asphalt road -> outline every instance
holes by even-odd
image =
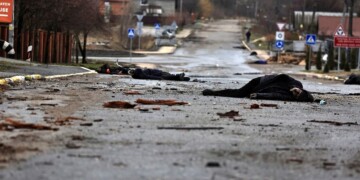
[[[261,75],[262,71],[279,73],[293,71],[299,67],[281,68],[274,66],[251,66],[245,63],[249,57],[248,52],[232,47],[240,45],[241,29],[236,20],[224,20],[211,23],[203,29],[195,32],[196,40],[188,42],[172,56],[153,56],[131,59],[134,63],[155,65],[173,72],[185,71],[193,80],[189,82],[135,80],[127,76],[93,75],[31,82],[5,91],[2,95],[1,116],[34,123],[40,123],[59,128],[59,131],[43,131],[25,130],[1,131],[0,160],[0,179],[163,179],[332,179],[360,179],[360,161],[359,108],[360,102],[357,94],[360,90],[359,86],[346,86],[339,82],[293,76],[303,82],[305,88],[313,92],[316,98],[325,100],[327,104],[255,100],[234,98],[201,96],[201,91],[207,88],[219,89],[240,87],[253,78]],[[138,98],[147,99],[173,99],[191,104],[178,106],[150,105],[139,105],[135,108],[125,109],[104,108],[103,104],[110,101],[126,101],[134,104]],[[222,117],[217,113],[224,113],[237,110],[238,115],[232,118]],[[261,106],[260,109],[250,109],[253,104],[262,104],[276,106],[272,107]],[[139,95],[126,95],[128,90],[141,92]],[[121,59],[124,63],[129,60]]]

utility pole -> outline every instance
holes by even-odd
[[[258,0],[256,0],[255,4],[254,13],[254,18],[258,17],[257,16],[258,6]]]
[[[180,15],[181,21],[183,16],[183,14],[182,16],[183,12],[183,0],[180,0]]]
[[[352,34],[353,17],[353,13],[354,1],[356,0],[345,0],[345,3],[349,10],[349,21],[348,32],[348,36],[350,37],[354,36]],[[346,50],[346,60],[344,68],[345,71],[351,71],[350,62],[351,55],[350,54],[351,50],[352,49],[348,48]]]

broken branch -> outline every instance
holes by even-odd
[[[329,121],[324,121],[314,120],[310,120],[306,122],[322,123],[329,124],[337,126],[347,125],[351,126],[349,125],[358,125],[358,123],[356,122],[345,122]]]
[[[152,100],[142,99],[138,99],[137,98],[136,103],[148,105],[166,105],[170,106],[177,105],[186,105],[190,103],[186,102],[182,102],[174,100]]]

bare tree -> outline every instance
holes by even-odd
[[[67,0],[68,4],[67,10],[65,15],[67,20],[65,23],[70,32],[74,33],[76,44],[76,48],[80,51],[82,58],[82,63],[87,63],[86,56],[87,48],[87,39],[90,32],[96,28],[102,26],[103,20],[99,14],[99,5],[97,0]],[[78,62],[78,57],[76,57],[76,58]]]
[[[214,9],[212,2],[209,0],[199,0],[199,4],[198,4],[200,11],[200,12],[203,17],[207,17],[207,18],[211,17]]]

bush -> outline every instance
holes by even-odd
[[[321,70],[322,68],[322,59],[321,58],[322,54],[322,50],[321,47],[322,49],[321,44],[317,53],[316,60],[316,68],[317,70]]]
[[[327,60],[327,63],[329,70],[333,70],[334,68],[334,48],[333,46],[329,46],[329,52]]]
[[[329,73],[329,66],[327,62],[324,67],[323,73]]]
[[[351,63],[350,61],[351,65],[351,69],[356,69],[358,65],[358,60],[357,56],[358,52],[358,49],[352,49],[351,54],[351,61],[350,59]]]

